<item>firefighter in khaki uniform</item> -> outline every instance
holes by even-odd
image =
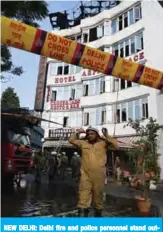
[[[103,128],[102,133],[103,131],[103,137],[100,137],[98,130],[94,128],[90,127],[85,132],[82,128],[75,134],[70,137],[69,142],[74,145],[81,149],[82,153],[81,160],[81,175],[79,187],[79,197],[78,204],[79,212],[81,216],[88,217],[89,209],[91,205],[92,200],[95,207],[95,217],[102,217],[103,201],[103,193],[105,184],[106,172],[106,164],[107,156],[106,152],[108,147],[113,148],[118,148],[117,142],[115,139],[108,135],[107,129]],[[80,133],[86,133],[85,139],[81,140],[78,139]]]

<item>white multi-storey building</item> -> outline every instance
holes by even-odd
[[[96,127],[101,130],[102,127],[107,127],[110,135],[115,135],[123,142],[130,143],[133,138],[134,132],[130,127],[123,128],[129,118],[136,120],[143,120],[144,124],[150,116],[157,119],[159,123],[163,123],[163,94],[158,90],[148,87],[140,85],[110,76],[89,70],[85,70],[79,67],[54,60],[48,58],[48,68],[44,109],[42,117],[62,124],[67,128],[78,128],[82,127],[86,128],[90,125]],[[159,70],[163,70],[163,32],[162,28],[163,22],[163,7],[156,1],[136,1],[121,1],[121,3],[113,8],[104,11],[94,16],[82,20],[79,26],[55,32],[58,34],[99,49],[140,63]],[[53,124],[44,122],[42,126],[45,128],[45,140],[44,147],[48,146],[47,139],[52,136],[54,129],[61,127]],[[163,132],[159,134],[159,151],[161,154],[160,162],[162,168],[163,165]],[[161,175],[163,179],[163,168]]]

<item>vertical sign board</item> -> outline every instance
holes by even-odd
[[[39,71],[38,75],[36,91],[35,100],[35,104],[34,109],[35,111],[39,111],[41,112],[43,111],[44,103],[45,92],[46,80],[46,72],[47,58],[43,56],[41,56],[40,59],[39,67]]]

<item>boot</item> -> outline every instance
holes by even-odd
[[[83,209],[79,209],[78,212],[78,217],[88,217],[89,213],[89,209],[87,208]]]
[[[95,210],[94,217],[102,217],[102,210],[96,209]]]

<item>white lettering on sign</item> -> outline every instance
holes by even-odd
[[[75,109],[79,109],[80,107],[80,99],[78,100],[62,101],[51,101],[51,109],[54,110],[66,110]]]
[[[75,76],[68,76],[64,77],[55,77],[54,79],[54,83],[57,84],[62,84],[69,83],[77,81],[76,80]]]
[[[144,59],[145,58],[144,55],[144,51],[143,51],[141,52],[140,52],[137,54],[129,58],[130,62],[131,61],[137,62]]]

